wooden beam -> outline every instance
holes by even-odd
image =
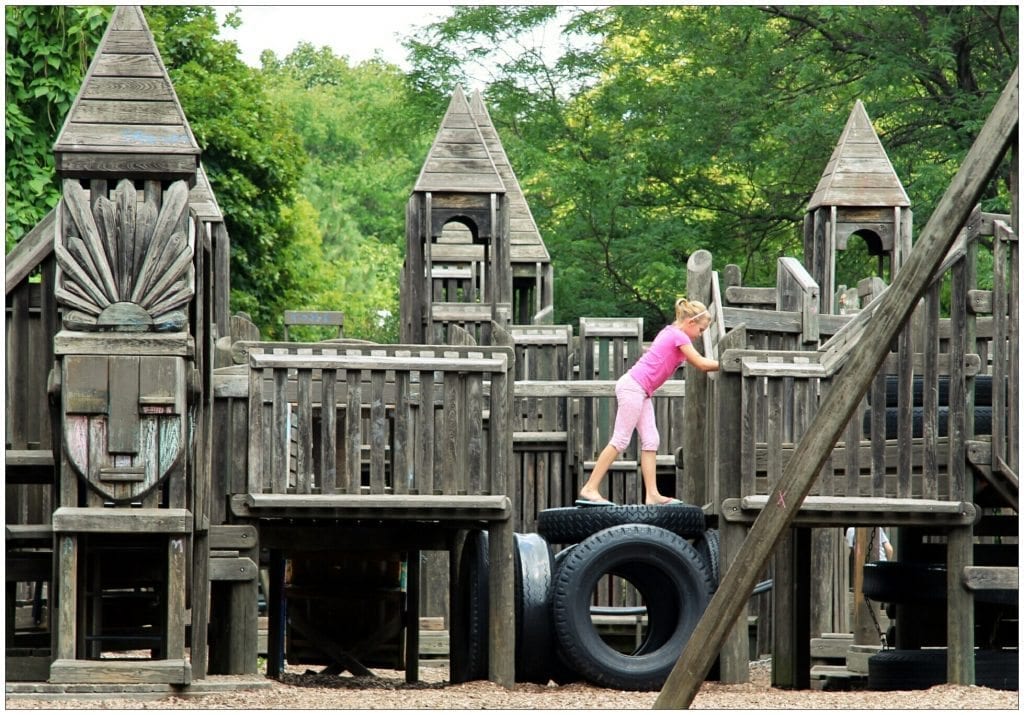
[[[771,506],[760,513],[668,678],[653,707],[661,709],[676,709],[689,707],[719,651],[726,636],[752,592],[755,582],[775,547],[792,522],[828,456],[885,358],[892,342],[931,282],[932,277],[991,178],[1015,136],[1018,128],[1018,73],[1016,69],[978,136],[891,287],[878,299],[879,305],[858,342],[853,345],[849,359],[829,391],[769,499]]]
[[[963,582],[966,588],[973,591],[995,589],[1003,589],[1016,590],[1019,586],[1019,576],[1017,567],[975,566],[969,566],[964,569]]]
[[[21,238],[6,257],[5,273],[6,293],[7,295],[48,256],[54,251],[54,230],[57,208],[55,207],[48,212],[40,222]]]

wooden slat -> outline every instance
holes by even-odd
[[[191,512],[185,509],[147,508],[60,507],[53,513],[53,531],[58,532],[137,533],[141,532],[154,533],[191,533],[193,517]]]
[[[340,518],[363,518],[417,520],[479,519],[490,521],[504,521],[512,516],[511,502],[506,495],[375,495],[345,494],[323,495],[267,494],[234,495],[231,502],[232,510],[238,517],[268,516],[275,512],[304,512],[336,515]]]
[[[85,151],[95,152],[101,147],[109,151],[143,151],[158,147],[162,153],[180,153],[198,156],[198,150],[191,135],[183,126],[155,124],[151,123],[126,125],[109,123],[76,123],[68,124],[62,136],[64,143],[60,151],[66,152]]]
[[[503,354],[493,358],[463,358],[421,357],[415,356],[403,357],[380,355],[268,355],[250,354],[250,365],[254,368],[312,368],[346,370],[394,369],[425,372],[431,371],[476,372],[504,372],[507,368],[507,360]]]
[[[58,206],[50,210],[37,225],[22,237],[6,257],[5,262],[5,272],[6,294],[10,294],[13,289],[33,271],[37,268],[42,261],[53,252],[54,241],[55,237],[54,232]]]
[[[1019,576],[1017,567],[975,566],[969,566],[964,569],[963,580],[963,585],[971,591],[1002,589],[1015,590],[1019,588]]]
[[[123,99],[115,100],[81,100],[78,105],[79,110],[75,120],[81,123],[112,123],[134,125],[170,125],[179,124],[183,121],[177,105],[172,101],[134,101]]]

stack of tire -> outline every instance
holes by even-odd
[[[583,679],[600,686],[622,690],[657,690],[662,687],[718,585],[718,531],[706,529],[703,511],[694,505],[677,504],[660,506],[633,505],[546,509],[538,514],[538,534],[515,534],[516,581],[515,586],[516,622],[515,666],[517,682],[547,683],[550,679],[561,684]],[[473,531],[467,536],[459,566],[460,593],[456,597],[461,607],[452,609],[453,617],[463,619],[452,642],[452,683],[487,678],[487,643],[487,532]],[[605,642],[592,621],[592,599],[599,581],[610,574],[631,583],[639,593],[646,610],[647,625],[643,639],[632,652],[624,653]],[[553,545],[565,546],[555,555]]]
[[[946,637],[946,567],[942,564],[907,561],[866,563],[864,567],[863,593],[866,597],[886,604],[896,617],[911,617],[922,640],[920,648],[899,647],[883,650],[868,659],[868,688],[872,690],[902,690],[925,689],[947,682]],[[1018,591],[1014,589],[978,590],[974,596],[975,605],[976,639],[982,647],[975,651],[975,683],[980,686],[1006,690],[1018,690],[1019,664],[1016,635],[1018,620]],[[895,642],[895,631],[891,628],[886,641]],[[1009,626],[1009,632],[998,636],[1003,625]]]

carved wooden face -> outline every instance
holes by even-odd
[[[185,362],[183,358],[166,356],[66,355],[63,359],[62,389],[64,416],[64,447],[69,463],[90,487],[106,498],[119,503],[138,499],[161,483],[180,460],[185,448]]]

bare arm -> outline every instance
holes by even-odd
[[[719,370],[719,362],[713,359],[707,358],[702,355],[696,350],[692,344],[680,345],[680,350],[686,358],[687,362],[705,372],[711,372]]]

